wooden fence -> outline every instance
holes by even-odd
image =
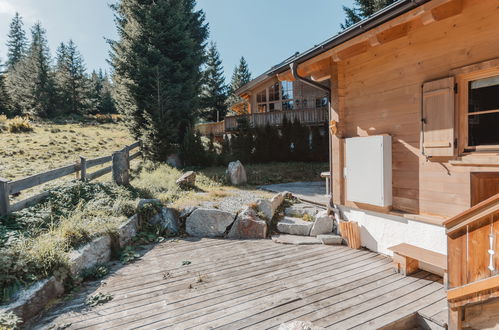
[[[121,185],[128,184],[129,180],[129,164],[131,160],[138,158],[141,154],[140,150],[134,153],[130,154],[131,151],[141,146],[141,142],[135,142],[114,153],[111,155],[88,160],[84,157],[81,157],[78,163],[62,167],[13,181],[0,178],[0,216],[6,215],[37,203],[41,200],[49,195],[50,191],[45,191],[41,193],[10,205],[10,196],[21,192],[22,191],[74,173],[79,172],[79,178],[83,181],[90,181],[111,172],[113,173],[113,181]],[[111,162],[111,165],[98,170],[92,173],[87,173],[88,169],[96,166],[105,164]]]
[[[314,125],[328,122],[328,113],[327,108],[316,108],[314,109],[286,110],[287,111],[276,111],[261,113],[255,113],[246,115],[234,116],[229,116],[225,117],[225,132],[237,130],[238,126],[238,119],[246,117],[248,120],[251,127],[264,127],[268,124],[271,126],[281,126],[285,116],[290,121],[299,120],[304,125]]]
[[[196,131],[200,133],[200,134],[204,136],[208,136],[212,135],[217,136],[223,135],[225,132],[224,120],[219,122],[209,123],[199,124],[195,126]]]

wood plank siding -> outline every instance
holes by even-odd
[[[456,166],[454,157],[435,157],[428,159],[421,152],[421,116],[423,95],[422,86],[426,82],[452,76],[455,69],[499,57],[499,7],[496,0],[462,0],[462,12],[453,16],[424,25],[421,20],[410,21],[404,36],[370,47],[362,53],[332,63],[333,87],[333,114],[338,113],[342,137],[348,137],[389,134],[393,137],[393,209],[413,213],[451,217],[471,207],[471,172],[499,172],[499,166],[476,166],[472,163],[465,166]],[[345,194],[339,187],[342,175],[333,179],[335,193]],[[340,142],[335,142],[331,151],[333,155],[344,152]],[[456,105],[456,128],[459,127],[458,109]],[[457,140],[464,138],[457,133]],[[332,168],[342,168],[341,164],[337,166]],[[342,201],[341,195],[336,201]],[[347,201],[346,205],[354,206]],[[433,11],[434,17],[438,11]]]

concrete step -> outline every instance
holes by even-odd
[[[285,209],[285,214],[286,216],[303,218],[302,217],[306,214],[307,214],[313,217],[323,209],[321,209],[316,207],[312,205],[303,203],[298,203],[290,206]]]
[[[279,234],[277,235],[273,235],[272,238],[273,242],[282,244],[301,245],[310,245],[321,244],[323,243],[316,238],[317,237],[305,236],[291,235],[283,234]]]
[[[309,235],[314,223],[312,222],[304,221],[303,219],[292,217],[286,216],[277,223],[277,230],[281,233],[289,234],[294,235],[309,236]]]

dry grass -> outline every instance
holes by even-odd
[[[18,133],[0,132],[0,177],[13,180],[22,178],[79,161],[79,155],[84,156],[88,159],[109,155],[114,151],[122,148],[133,141],[125,127],[118,123],[91,124],[85,123],[53,124],[55,123],[36,122],[31,124],[34,128],[33,132]],[[23,192],[19,199],[23,199],[40,191],[60,185],[64,181],[75,177],[72,175]],[[0,126],[8,124],[3,124],[0,117]]]

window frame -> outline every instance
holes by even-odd
[[[499,150],[499,145],[487,145],[469,146],[469,132],[468,119],[470,115],[469,112],[469,83],[473,81],[487,78],[495,76],[499,76],[499,59],[495,60],[489,61],[459,69],[456,76],[457,89],[458,121],[458,150],[459,154],[479,153],[497,153]],[[484,112],[472,113],[473,116]],[[493,112],[499,112],[499,109],[494,109]]]

